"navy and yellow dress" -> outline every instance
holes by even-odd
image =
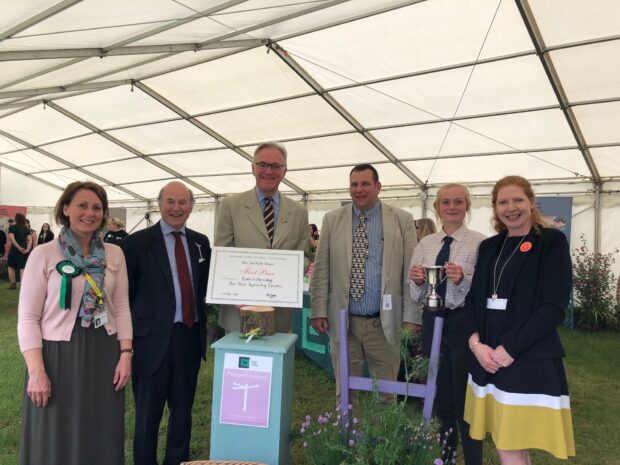
[[[471,290],[466,302],[466,309],[469,313],[468,334],[479,333],[481,342],[493,348],[502,345],[515,360],[511,365],[500,369],[494,374],[487,373],[472,354],[465,405],[464,418],[470,425],[470,435],[475,439],[482,439],[490,432],[497,448],[502,450],[543,449],[560,458],[567,458],[575,453],[568,386],[562,360],[564,353],[556,328],[564,320],[564,312],[569,300],[571,284],[571,269],[569,248],[564,234],[556,230],[542,228],[537,230],[532,229],[526,237],[506,237],[506,231],[484,241],[481,245]],[[502,305],[486,305],[494,293],[498,299],[508,299],[505,309],[491,309]]]

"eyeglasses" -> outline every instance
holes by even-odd
[[[254,165],[261,170],[265,170],[270,169],[274,171],[278,171],[282,170],[285,166],[284,164],[276,163],[269,163],[259,162]]]

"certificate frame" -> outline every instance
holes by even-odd
[[[299,308],[303,307],[303,286],[304,256],[302,251],[226,247],[213,247],[211,255],[209,276],[206,299],[207,303],[235,305],[248,305]]]

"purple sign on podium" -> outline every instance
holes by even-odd
[[[269,428],[269,413],[273,359],[269,357],[244,354],[226,353],[224,363],[220,412],[220,423],[263,428]]]

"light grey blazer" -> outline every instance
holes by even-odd
[[[278,221],[275,228],[273,246],[270,243],[261,208],[258,201],[255,188],[223,199],[218,208],[214,246],[288,250],[304,250],[309,240],[308,225],[308,213],[305,206],[288,198],[280,192],[280,206],[278,216]],[[220,325],[228,331],[238,331],[240,325],[238,309],[232,306],[222,306],[220,314]]]
[[[352,205],[348,205],[339,209],[331,211],[324,216],[310,287],[312,299],[312,318],[327,317],[330,337],[338,341],[339,309],[348,309],[349,297],[349,282],[352,258],[352,222],[353,218]],[[381,208],[384,242],[382,269],[381,294],[391,294],[392,310],[380,310],[382,327],[387,340],[392,344],[399,342],[399,332],[403,321],[411,323],[421,324],[421,309],[413,303],[409,293],[408,274],[409,263],[415,246],[417,242],[413,217],[410,213],[381,202]]]

